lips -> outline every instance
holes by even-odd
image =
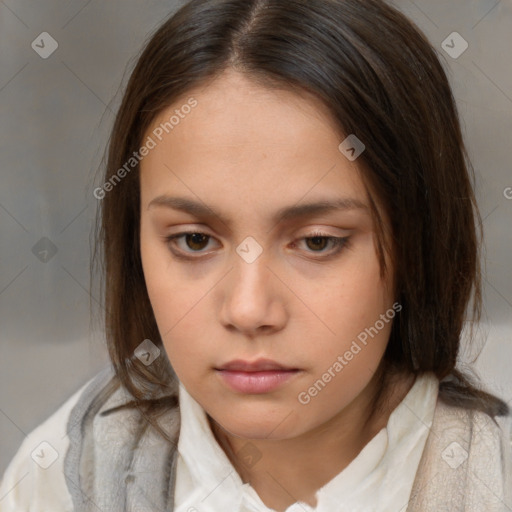
[[[230,390],[245,394],[258,394],[269,393],[276,390],[281,387],[297,374],[300,373],[300,369],[287,366],[268,359],[261,359],[251,362],[240,360],[234,360],[216,369],[223,383],[227,385]]]
[[[290,371],[297,370],[297,368],[293,368],[268,359],[261,359],[251,362],[240,360],[234,360],[216,369],[223,371],[250,372],[280,371]]]

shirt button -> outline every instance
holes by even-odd
[[[130,474],[125,477],[125,483],[129,484],[130,483],[134,482],[135,478],[134,475]]]

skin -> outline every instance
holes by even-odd
[[[315,492],[345,468],[380,429],[412,385],[411,377],[399,380],[393,388],[387,409],[366,425],[369,402],[376,390],[375,374],[389,339],[391,321],[305,406],[297,399],[348,350],[355,337],[393,306],[392,267],[385,280],[381,279],[374,237],[374,226],[368,208],[350,209],[273,222],[272,214],[281,208],[326,199],[350,198],[369,205],[357,160],[351,163],[337,148],[344,137],[321,102],[314,97],[289,91],[263,88],[234,71],[228,71],[208,85],[193,90],[158,115],[146,136],[192,96],[199,103],[141,162],[141,254],[146,285],[165,350],[182,384],[206,412],[215,436],[244,481],[250,482],[266,505],[280,511],[300,500],[316,506]],[[215,368],[235,359],[253,361],[264,357],[301,370],[276,391],[249,395],[231,390]],[[227,222],[150,204],[159,195],[177,196],[199,201],[225,217]],[[253,263],[247,263],[235,250],[250,235],[264,251]],[[250,440],[263,457],[250,469],[235,455]],[[325,236],[351,238],[338,254],[329,240],[306,238],[319,231]],[[189,231],[206,234],[208,238],[180,239],[169,242],[165,237]],[[174,253],[189,255],[192,261],[179,259]]]

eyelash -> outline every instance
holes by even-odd
[[[319,232],[314,232],[308,236],[300,238],[299,240],[310,240],[316,238],[326,239],[331,242],[334,249],[323,258],[316,258],[319,259],[328,259],[337,256],[343,249],[348,247],[350,242],[350,237],[335,237]],[[184,232],[165,237],[168,246],[176,258],[190,261],[199,259],[201,256],[187,256],[183,254],[191,254],[196,253],[201,254],[200,251],[194,251],[190,253],[183,252],[179,253],[175,252],[170,246],[176,246],[175,240],[183,238],[189,235],[201,235],[208,238],[208,242],[212,237],[205,233],[194,231],[190,231],[188,232]],[[315,253],[323,254],[324,251],[310,251],[314,254]]]

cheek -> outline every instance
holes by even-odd
[[[201,318],[201,311],[198,303],[199,299],[193,294],[188,294],[176,288],[175,280],[171,291],[163,279],[157,279],[152,285],[148,286],[148,292],[158,328],[166,354],[174,370],[181,381],[188,381],[187,376],[193,372],[198,378],[205,368],[200,363],[200,355],[208,353],[208,336],[206,335],[205,318]]]
[[[365,390],[375,373],[383,357],[388,341],[393,319],[396,313],[391,304],[386,301],[380,288],[374,285],[372,293],[362,294],[362,301],[356,305],[347,298],[347,309],[351,308],[351,312],[346,311],[341,314],[339,308],[333,308],[331,318],[335,333],[327,340],[319,340],[310,359],[314,364],[311,377],[301,387],[297,396],[302,411],[312,422],[311,427],[329,420],[336,412],[344,409]]]
[[[178,377],[196,364],[198,360],[198,354],[205,353],[209,343],[205,325],[206,321],[203,309],[207,299],[205,290],[210,288],[198,284],[189,279],[183,269],[178,270],[176,265],[171,265],[171,260],[163,242],[146,241],[142,233],[141,238],[141,257],[146,287],[157,325],[167,355]]]
[[[179,283],[171,273],[171,267],[169,267],[169,258],[165,253],[165,244],[145,236],[143,231],[141,234],[141,255],[142,265],[146,287],[150,301],[159,330],[162,337],[168,332],[172,330],[174,324],[178,321],[179,309],[180,304],[183,305],[183,293],[178,289]]]
[[[337,403],[361,391],[369,381],[380,362],[385,351],[396,312],[393,307],[394,299],[388,280],[381,280],[379,263],[374,253],[367,257],[361,252],[361,258],[353,262],[347,270],[338,277],[324,293],[322,303],[317,305],[317,310],[322,312],[321,317],[329,328],[330,334],[319,339],[315,347],[303,347],[310,355],[310,359],[316,361],[315,370],[315,378],[321,381],[318,386],[322,389],[322,402],[332,400]],[[324,391],[321,385],[329,383]]]
[[[192,284],[186,285],[183,273],[176,271],[176,266],[172,264],[171,254],[167,248],[165,241],[161,240],[148,229],[141,232],[141,257],[145,283],[151,303],[161,331],[171,329],[172,325],[183,315],[188,303],[193,299],[186,296],[193,295],[194,288]]]
[[[380,273],[380,266],[374,251],[368,249],[365,254],[362,250],[338,276],[333,276],[332,284],[322,295],[318,293],[318,297],[323,296],[321,310],[333,335],[331,340],[337,340],[338,348],[342,349],[366,329],[374,325],[381,315],[388,311],[392,306],[394,299],[388,279],[382,280]],[[386,331],[381,325],[381,330]]]

